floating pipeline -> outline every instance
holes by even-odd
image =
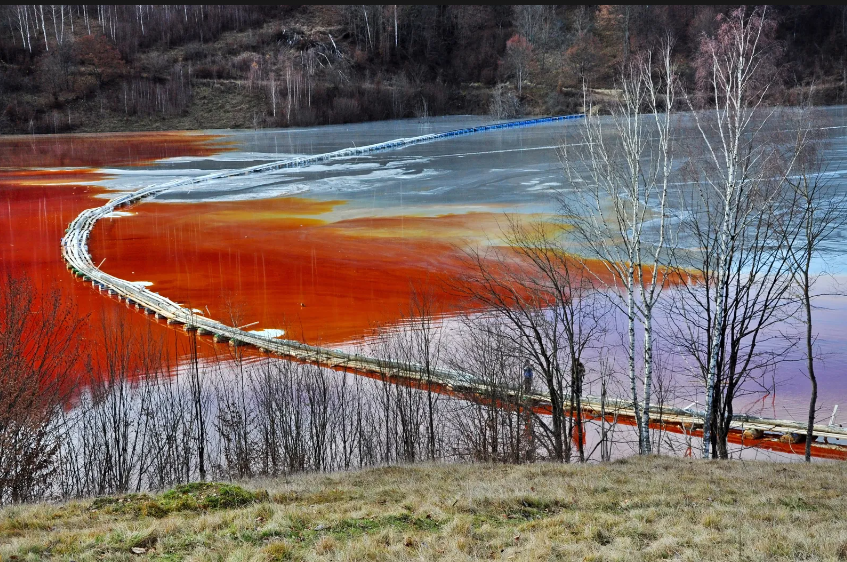
[[[333,152],[278,161],[236,170],[218,172],[198,177],[179,179],[143,188],[111,200],[101,207],[85,210],[70,223],[62,240],[62,254],[70,269],[76,274],[85,274],[111,295],[132,296],[134,301],[149,310],[153,310],[159,319],[167,318],[190,324],[189,313],[173,301],[144,288],[135,287],[126,281],[107,274],[94,265],[88,249],[90,233],[97,221],[113,212],[116,208],[122,208],[182,186],[195,185],[209,181],[302,167],[330,160],[380,152],[451,138],[497,130],[530,126],[579,119],[585,116],[578,114],[574,115],[539,118],[466,128],[408,138],[402,138],[366,146],[338,150]],[[234,330],[216,322],[217,327],[197,326],[203,328],[211,328],[210,333],[219,333],[221,329]],[[235,336],[245,333],[235,330]],[[288,342],[293,345],[299,342]]]
[[[585,115],[568,115],[507,122],[393,140],[361,147],[349,148],[323,154],[283,160],[241,169],[214,173],[198,177],[181,179],[146,187],[111,200],[101,207],[85,210],[70,223],[61,243],[63,256],[74,276],[87,277],[100,288],[134,302],[143,311],[169,323],[196,327],[197,333],[211,335],[215,342],[239,346],[249,346],[286,359],[386,379],[396,383],[431,389],[471,400],[485,394],[486,388],[467,373],[451,370],[430,371],[420,365],[387,361],[305,344],[291,340],[280,340],[246,332],[196,314],[162,295],[106,273],[95,266],[88,251],[88,240],[95,223],[119,208],[126,207],[176,188],[216,180],[302,167],[331,160],[387,151],[430,142],[498,130],[524,127],[578,119]],[[805,425],[790,421],[762,419],[736,416],[730,441],[738,440],[746,427],[764,427],[772,434],[782,434],[805,430]],[[680,410],[672,412],[673,422],[668,419],[669,410],[665,409],[664,427],[695,435],[702,424],[702,413]],[[821,457],[847,459],[847,446],[814,447]],[[814,434],[837,439],[847,439],[847,429],[815,425]],[[607,405],[618,412],[618,421],[635,417],[625,400],[608,400]],[[596,417],[599,412],[600,401],[597,397],[585,396],[582,401],[586,417]],[[549,398],[542,395],[532,395],[530,408],[539,413],[549,413]],[[771,439],[758,441],[765,448],[795,453],[791,446],[784,447]]]

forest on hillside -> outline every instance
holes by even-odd
[[[412,6],[382,5],[352,6],[56,5],[8,5],[0,7],[0,133],[51,133],[92,131],[301,126],[449,114],[489,114],[497,118],[580,111],[583,83],[597,93],[615,89],[616,69],[630,58],[672,37],[678,70],[684,79],[694,81],[694,58],[703,37],[714,31],[730,8],[717,6]],[[767,13],[775,21],[781,89],[772,95],[772,103],[791,103],[813,85],[813,102],[824,104],[844,103],[847,79],[847,8],[835,6],[774,6]]]

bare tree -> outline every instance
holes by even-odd
[[[543,223],[522,224],[512,220],[505,238],[508,244],[531,265],[537,275],[531,277],[536,286],[536,290],[550,295],[554,304],[550,309],[550,313],[557,317],[562,331],[562,341],[567,359],[569,380],[568,405],[569,416],[566,433],[572,439],[566,442],[566,461],[570,460],[572,442],[577,443],[579,462],[585,462],[584,441],[584,423],[581,402],[586,373],[584,362],[587,349],[591,346],[596,347],[603,341],[607,327],[604,320],[607,310],[595,289],[593,276],[583,263],[566,253],[562,245],[562,240],[552,235],[550,226]]]
[[[613,370],[613,363],[607,358],[603,358],[599,363],[599,376],[601,389],[600,432],[600,438],[598,444],[600,451],[600,458],[601,462],[611,462],[614,443],[614,434],[617,427],[618,413],[618,408],[609,408],[608,393],[609,386],[614,383]]]
[[[545,51],[549,47],[552,24],[555,14],[553,5],[514,5],[513,10],[513,17],[518,33],[524,37],[532,44],[541,47],[540,52],[541,66],[543,71],[545,64]]]
[[[628,342],[627,353],[630,390],[639,430],[639,450],[643,455],[651,452],[649,426],[652,391],[654,339],[653,318],[663,289],[668,282],[666,252],[669,237],[668,194],[673,171],[676,79],[671,56],[671,45],[668,41],[660,51],[656,61],[650,52],[634,58],[624,66],[619,81],[620,99],[613,107],[608,129],[606,119],[593,113],[586,89],[586,115],[581,133],[576,142],[564,141],[559,152],[573,191],[560,197],[563,218],[574,226],[574,233],[591,257],[599,259],[605,272],[594,271],[595,279],[607,286],[616,305],[625,315],[628,325]],[[643,363],[642,396],[639,400],[636,370],[636,326],[639,322],[642,328],[643,344]]]
[[[94,408],[91,423],[96,433],[93,442],[98,452],[95,473],[97,493],[123,493],[140,490],[147,467],[147,447],[150,443],[145,438],[149,418],[143,414],[150,410],[152,385],[139,384],[148,374],[156,371],[158,358],[156,354],[162,348],[154,345],[152,333],[133,330],[124,316],[104,314],[101,319],[102,356],[94,365],[89,383]]]
[[[414,359],[420,365],[425,386],[426,396],[427,452],[429,460],[435,460],[437,456],[437,444],[439,430],[436,423],[438,402],[438,395],[434,390],[433,383],[436,371],[440,368],[442,349],[442,331],[437,321],[438,314],[436,298],[430,289],[412,287],[411,312],[409,320],[410,336],[410,344]]]
[[[506,46],[506,63],[510,71],[514,74],[518,96],[522,96],[522,86],[527,76],[532,57],[532,44],[522,35],[516,34],[508,40]]]
[[[503,320],[495,314],[478,314],[466,314],[462,319],[462,326],[459,343],[450,361],[452,367],[472,376],[474,381],[482,390],[477,400],[454,404],[457,413],[452,424],[458,434],[457,455],[478,461],[520,463],[529,460],[529,445],[524,438],[526,425],[531,424],[532,413],[524,408],[523,387],[520,380],[522,367],[520,349],[514,343],[511,332]]]
[[[246,478],[253,476],[255,465],[257,412],[253,406],[254,395],[250,391],[250,373],[245,364],[242,352],[236,345],[230,362],[218,364],[217,383],[215,387],[216,414],[214,424],[220,443],[222,460],[225,464],[226,472],[229,477]]]
[[[706,188],[698,189],[691,204],[686,207],[688,219],[681,222],[692,251],[674,251],[681,275],[690,275],[670,303],[668,315],[671,337],[677,348],[692,359],[707,390],[706,411],[709,431],[705,432],[715,457],[728,458],[727,439],[734,412],[734,401],[742,395],[761,391],[772,392],[768,376],[787,355],[790,347],[779,333],[771,329],[795,314],[788,293],[791,286],[791,267],[784,248],[779,245],[781,234],[778,199],[774,198],[774,186],[769,182],[745,186],[745,195],[734,212],[734,217],[744,224],[734,234],[720,273],[717,269],[720,225],[723,219],[723,201]]]
[[[709,296],[708,360],[705,372],[706,397],[704,431],[703,458],[711,456],[714,428],[716,421],[715,388],[727,343],[728,322],[737,328],[734,351],[748,335],[752,344],[746,357],[753,358],[756,340],[762,329],[773,317],[767,306],[784,294],[785,285],[779,282],[785,272],[784,264],[772,263],[778,257],[768,250],[763,234],[773,232],[773,222],[759,210],[770,205],[779,189],[768,181],[774,180],[773,158],[778,155],[773,145],[764,138],[767,125],[775,110],[763,111],[764,98],[775,83],[773,32],[775,27],[763,11],[755,10],[750,14],[743,6],[722,20],[716,36],[703,39],[698,60],[698,78],[705,100],[713,108],[703,113],[693,111],[693,116],[703,142],[705,154],[700,180],[703,184],[702,197],[717,215],[717,222],[712,224],[715,235],[707,260],[708,276],[703,278],[714,287]],[[762,268],[761,273],[769,277],[771,282],[754,289],[754,278],[732,268],[740,264],[738,243],[744,237],[761,251],[748,252],[747,256]],[[742,322],[732,314],[737,309],[752,313]],[[732,395],[724,393],[723,406],[731,408]],[[789,173],[791,162],[780,168],[782,174]],[[735,353],[728,358],[732,363],[739,354]],[[728,390],[735,386],[736,372]],[[730,302],[737,307],[733,310],[727,309]],[[750,364],[742,361],[740,367],[744,369]],[[697,109],[689,97],[691,110]],[[729,418],[721,421],[728,427]],[[749,322],[758,318],[754,325]]]
[[[560,461],[571,460],[571,433],[576,426],[580,438],[582,430],[582,411],[580,402],[584,377],[583,354],[588,346],[594,344],[604,329],[600,320],[604,312],[599,305],[584,268],[580,262],[571,258],[561,247],[562,226],[548,223],[525,225],[511,219],[503,233],[504,242],[512,250],[502,251],[492,248],[485,251],[468,250],[469,272],[459,290],[473,300],[491,310],[507,324],[516,348],[527,361],[542,375],[550,400],[552,412],[549,424],[537,416],[535,421],[540,430],[539,439],[547,444],[551,458]],[[580,461],[584,459],[583,439],[577,441]],[[566,421],[566,407],[570,415]]]
[[[488,110],[491,117],[498,120],[517,117],[521,110],[521,104],[519,99],[506,84],[501,83],[492,88]]]
[[[62,422],[61,411],[77,388],[77,382],[73,374],[79,366],[80,351],[77,341],[84,319],[77,316],[75,310],[67,304],[57,289],[39,293],[28,278],[5,274],[0,291],[0,408],[0,503],[30,501],[49,491],[52,477],[56,468],[55,461],[67,429]]]
[[[793,278],[801,308],[801,316],[804,327],[804,345],[806,372],[811,384],[805,445],[805,460],[810,463],[818,392],[818,383],[815,371],[815,341],[817,337],[813,323],[813,301],[816,295],[815,287],[822,273],[816,270],[813,262],[825,249],[837,232],[844,226],[847,197],[837,191],[824,174],[827,167],[821,156],[823,122],[808,108],[795,112],[792,129],[796,132],[795,149],[798,155],[794,173],[787,177],[788,190],[783,228],[785,238],[782,245],[788,253],[793,266]]]
[[[205,481],[207,472],[206,459],[206,443],[207,435],[206,412],[207,408],[203,382],[204,377],[201,373],[199,362],[197,334],[197,328],[194,324],[193,317],[188,326],[189,332],[189,379],[191,398],[191,402],[193,409],[193,424],[197,430],[196,440],[197,444],[197,466],[200,480]]]

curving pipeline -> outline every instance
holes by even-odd
[[[96,222],[114,211],[156,196],[176,187],[203,183],[208,181],[301,167],[336,159],[387,151],[430,142],[496,130],[529,126],[576,119],[584,116],[574,115],[538,118],[480,126],[393,140],[366,146],[342,149],[333,152],[278,161],[240,169],[213,173],[193,178],[180,179],[144,188],[111,200],[101,207],[85,210],[70,223],[62,240],[62,253],[68,267],[75,275],[147,312],[175,324],[184,324],[189,330],[196,329],[215,336],[216,340],[255,346],[285,357],[331,365],[351,362],[366,363],[383,371],[401,369],[407,372],[420,374],[423,368],[419,365],[393,364],[340,351],[303,344],[297,341],[268,338],[240,330],[194,313],[158,293],[105,273],[96,267],[88,251],[88,239]],[[461,381],[468,382],[468,375],[445,370],[436,377],[446,384]]]
[[[344,149],[328,153],[277,161],[241,169],[214,173],[193,178],[180,179],[147,187],[111,200],[101,207],[85,210],[70,223],[62,240],[62,253],[68,268],[75,276],[145,312],[172,325],[184,325],[186,330],[213,336],[215,342],[254,346],[263,352],[292,360],[311,363],[330,368],[347,370],[368,376],[386,377],[395,382],[421,387],[471,400],[486,393],[486,388],[467,373],[446,369],[428,370],[422,365],[389,361],[301,343],[296,341],[271,338],[244,331],[198,314],[151,290],[105,273],[94,264],[88,250],[88,240],[95,223],[114,211],[156,196],[174,188],[215,180],[306,166],[335,159],[387,151],[430,142],[496,130],[523,127],[582,118],[579,114],[507,122],[393,140],[366,146]],[[779,436],[806,432],[806,424],[737,414],[732,421],[732,434],[741,439],[745,430],[755,429],[765,434],[757,446],[776,450]],[[661,419],[664,430],[696,435],[702,427],[704,413],[685,409],[653,406],[650,420]],[[602,404],[600,398],[586,395],[581,399],[585,417],[594,418],[613,412],[616,420],[625,423],[636,420],[631,402],[623,399],[607,399]],[[847,460],[847,446],[814,444],[813,449],[815,456]],[[549,413],[550,401],[546,394],[523,395],[525,406],[541,413]],[[847,440],[847,429],[816,424],[814,428],[815,435],[837,440]],[[505,389],[504,395],[518,394],[520,389]]]

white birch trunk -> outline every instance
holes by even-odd
[[[49,52],[49,47],[47,38],[45,20],[44,21],[43,5],[39,5],[39,8],[41,20],[42,32],[44,37],[45,45],[45,50]]]

